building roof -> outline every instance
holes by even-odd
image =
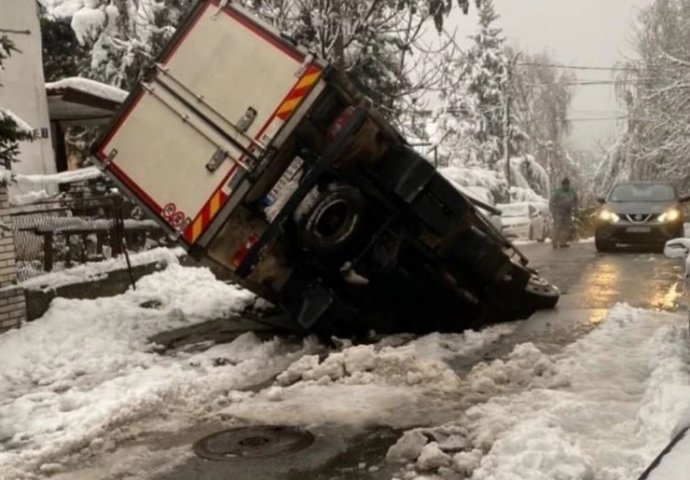
[[[49,116],[51,121],[83,125],[104,123],[110,119],[129,93],[124,90],[92,80],[78,77],[73,77],[46,84],[46,90],[48,101]]]

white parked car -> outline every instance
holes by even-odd
[[[536,240],[542,242],[550,235],[550,223],[548,209],[539,204],[531,202],[519,202],[521,203],[499,204],[495,207],[502,212],[501,221],[503,233],[510,239],[517,239]]]

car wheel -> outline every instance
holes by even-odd
[[[605,240],[604,240],[597,236],[595,236],[595,247],[598,252],[606,253],[607,252],[611,252],[615,250],[615,246],[612,242]]]
[[[356,235],[360,231],[364,209],[364,200],[359,190],[353,187],[345,186],[326,192],[317,202],[301,223],[300,228],[300,239],[303,245],[311,250],[323,253],[330,253],[342,250]]]

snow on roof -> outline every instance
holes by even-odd
[[[101,98],[102,99],[120,103],[124,101],[128,94],[128,92],[113,86],[105,84],[89,79],[78,77],[72,77],[46,84],[46,89],[49,94],[63,90],[70,89]]]
[[[17,126],[18,130],[24,133],[29,134],[33,134],[33,129],[27,122],[22,119],[16,114],[10,110],[4,108],[0,108],[0,121],[8,118],[14,121]]]

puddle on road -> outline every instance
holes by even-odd
[[[401,466],[387,464],[384,459],[388,450],[402,435],[403,431],[393,429],[386,427],[378,427],[369,430],[352,438],[348,443],[348,449],[323,466],[309,472],[308,479],[313,480],[388,480],[399,470]],[[305,478],[304,473],[287,474],[286,480],[301,480]]]
[[[684,288],[681,282],[676,282],[670,286],[665,293],[661,288],[655,292],[651,302],[650,302],[654,309],[658,311],[677,311],[684,297]]]

